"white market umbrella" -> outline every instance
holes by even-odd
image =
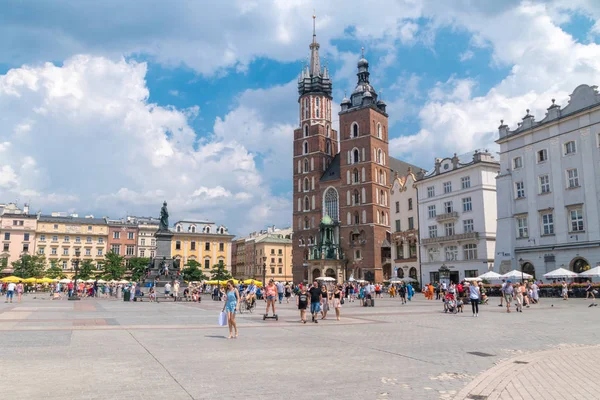
[[[469,282],[476,281],[482,281],[483,279],[479,277],[467,277],[469,278],[465,278],[464,280]]]
[[[588,278],[595,277],[600,277],[600,266],[598,266],[596,267],[591,269],[580,273],[579,272],[578,277],[590,277]]]
[[[130,282],[126,280],[121,280],[117,282],[121,284],[126,284]]]
[[[389,280],[390,283],[394,283],[401,282],[403,279],[402,278],[394,277]]]
[[[102,279],[101,279],[97,281],[98,283],[103,284],[108,282]]]
[[[327,277],[319,277],[315,279],[318,280],[324,281],[328,282],[335,281],[337,280],[335,278]]]
[[[544,278],[549,279],[560,279],[575,278],[579,276],[578,274],[572,271],[568,270],[564,268],[559,268],[548,273],[544,274]]]
[[[69,279],[66,278],[59,280],[59,283],[69,283],[72,281]]]
[[[89,279],[84,282],[88,283],[94,283],[94,280],[93,279]]]
[[[478,278],[482,280],[499,280],[503,279],[503,276],[493,271],[489,271],[477,277]]]
[[[531,279],[534,277],[531,275],[518,270],[513,270],[501,276],[502,278],[509,279],[522,279],[520,278],[527,279]]]
[[[407,277],[403,278],[400,278],[400,280],[406,282],[410,283],[413,282],[411,283],[417,282],[417,280],[411,277]]]

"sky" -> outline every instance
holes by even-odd
[[[390,155],[428,169],[436,158],[466,153],[479,148],[498,151],[494,142],[501,119],[514,130],[528,110],[540,121],[554,98],[563,107],[578,84],[600,84],[600,2],[595,0],[501,1],[445,0],[385,0],[374,2],[347,0],[224,0],[217,2],[190,0],[160,1],[156,0],[122,1],[41,0],[34,2],[4,0],[0,6],[0,202],[29,202],[32,211],[46,213],[57,211],[116,218],[128,215],[157,216],[163,201],[168,201],[172,223],[180,219],[208,220],[228,226],[230,233],[241,235],[270,226],[289,227],[292,217],[292,137],[298,121],[296,80],[309,53],[314,11],[322,64],[328,65],[333,81],[336,105],[356,85],[356,65],[363,47],[370,64],[371,82],[389,106]]]

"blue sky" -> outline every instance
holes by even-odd
[[[591,0],[444,2],[421,0],[377,2],[366,8],[359,1],[223,1],[209,6],[196,1],[169,2],[154,0],[125,3],[115,0],[101,2],[43,1],[28,4],[16,0],[5,2],[0,17],[0,141],[0,201],[30,201],[35,210],[114,216],[157,214],[162,200],[168,200],[173,218],[204,218],[228,225],[234,234],[244,234],[271,224],[285,226],[291,224],[291,136],[297,122],[297,95],[295,82],[311,41],[313,8],[317,15],[317,37],[334,81],[334,100],[339,104],[346,90],[352,92],[361,46],[370,62],[372,84],[383,93],[390,116],[390,154],[428,169],[435,158],[485,147],[495,149],[494,139],[500,118],[514,128],[529,107],[540,120],[553,97],[565,106],[570,92],[580,83],[599,84],[600,73],[598,40],[600,5]]]

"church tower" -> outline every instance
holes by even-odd
[[[294,282],[300,282],[306,278],[302,267],[308,259],[309,249],[317,243],[319,232],[319,225],[323,216],[323,200],[319,184],[320,179],[338,151],[338,141],[337,132],[332,129],[332,83],[326,66],[322,69],[319,54],[320,46],[316,39],[316,32],[315,28],[316,16],[313,16],[313,39],[309,47],[310,51],[310,64],[303,68],[298,80],[299,127],[294,130],[293,157],[293,175],[294,179],[293,190],[293,228],[294,232],[293,241],[293,260]]]
[[[369,65],[364,56],[358,61],[357,85],[350,98],[343,98],[339,115],[340,143],[340,173],[341,177],[340,198],[341,239],[351,269],[356,276],[370,281],[381,282],[383,278],[382,266],[390,245],[387,236],[390,224],[389,207],[391,183],[388,146],[388,116],[385,103],[378,99],[378,95],[369,82]]]

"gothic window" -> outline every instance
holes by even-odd
[[[325,201],[325,210],[327,214],[333,221],[337,221],[339,219],[338,212],[339,208],[338,197],[337,191],[333,188],[329,188],[326,192],[324,197]]]
[[[304,220],[304,229],[309,229],[309,221],[308,217],[305,217]]]
[[[359,153],[358,149],[354,149],[353,152],[353,163],[358,163],[359,161]]]
[[[331,126],[327,125],[326,130],[326,135],[329,139],[330,135],[330,127]]]
[[[353,193],[353,197],[354,205],[356,205],[360,204],[360,198],[358,190],[355,189]]]
[[[304,183],[303,190],[305,191],[309,191],[309,182],[308,178],[306,178],[304,179]]]
[[[354,138],[358,137],[359,135],[359,128],[357,123],[355,121],[352,125],[351,130],[351,137]]]
[[[379,172],[379,183],[384,184],[385,184],[384,175],[384,173],[381,169]]]
[[[308,159],[305,159],[304,162],[304,173],[308,173],[309,171],[309,164]]]
[[[385,214],[382,210],[381,215],[381,222],[382,224],[386,224],[385,219]]]
[[[320,118],[320,98],[318,97],[316,98],[315,99],[315,108],[316,118]]]
[[[326,152],[327,154],[331,154],[331,144],[329,140],[326,143]],[[328,135],[329,137],[329,133],[328,131]]]
[[[377,163],[382,164],[382,152],[380,148],[377,153]]]
[[[378,183],[379,183],[379,171],[376,167],[375,174],[375,182]]]
[[[380,193],[380,199],[381,205],[384,205],[385,207],[385,199],[383,190],[381,190]]]
[[[359,214],[360,213],[356,212],[354,214],[354,224],[358,225],[360,222],[359,218]]]
[[[308,142],[306,140],[303,144],[303,154],[308,154],[309,150]]]
[[[308,196],[306,196],[304,200],[304,211],[309,211],[310,209],[310,201]]]
[[[380,123],[378,123],[377,126],[377,137],[380,139],[382,139],[382,128]]]
[[[304,119],[308,119],[309,117],[309,103],[308,98],[305,98],[304,101]]]
[[[308,137],[309,135],[309,130],[308,125],[304,125],[304,137]]]
[[[359,173],[358,169],[355,168],[353,171],[353,183],[359,183]]]

